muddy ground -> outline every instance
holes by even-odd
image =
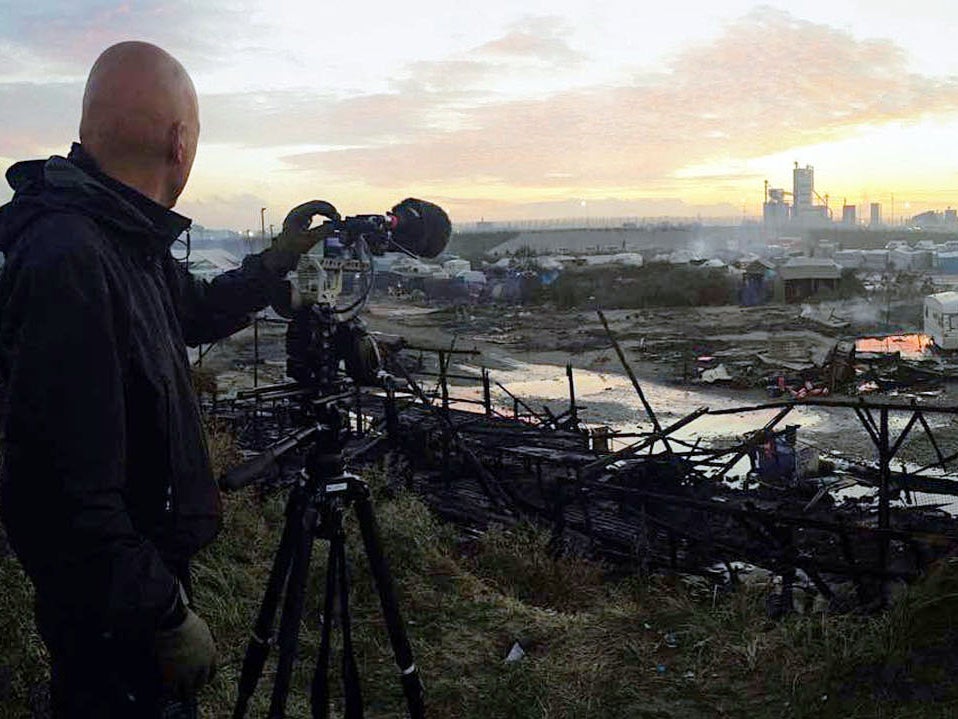
[[[836,305],[807,307],[779,305],[752,308],[724,307],[605,311],[607,317],[662,424],[674,421],[703,405],[716,409],[771,401],[765,385],[792,368],[820,364],[837,339],[875,332],[874,315]],[[594,311],[557,311],[542,307],[426,307],[392,300],[372,302],[363,315],[370,331],[401,336],[412,345],[437,348],[477,349],[482,355],[461,358],[451,370],[477,376],[481,367],[489,368],[492,378],[536,408],[546,405],[557,413],[568,407],[568,388],[563,367],[568,362],[575,368],[576,390],[584,421],[596,425],[608,425],[624,431],[648,430],[650,423]],[[801,424],[800,440],[832,456],[871,460],[875,454],[869,438],[853,411],[810,407],[794,411],[788,422]],[[213,349],[203,361],[219,375],[221,392],[250,385],[253,359],[252,331],[248,329]],[[684,432],[684,437],[715,443],[739,439],[742,434],[763,424],[775,414],[768,410],[749,414],[700,418]],[[276,325],[260,325],[259,382],[282,381],[284,373],[283,327]],[[958,424],[945,415],[928,417],[945,454],[958,448]],[[703,384],[697,378],[703,357],[712,365],[721,363],[742,382]],[[920,434],[903,446],[902,460],[923,463],[935,457],[930,443]],[[958,387],[944,384],[935,398],[917,397],[920,403],[950,403]],[[457,395],[478,398],[478,385],[460,381]],[[904,415],[890,419],[893,433],[908,420]],[[497,389],[494,398],[504,406],[512,406],[504,393]]]

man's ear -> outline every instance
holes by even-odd
[[[169,158],[174,164],[182,164],[186,158],[186,153],[187,131],[185,123],[178,121],[172,124],[170,131],[170,142],[169,147],[170,151]]]

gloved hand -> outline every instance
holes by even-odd
[[[314,200],[299,205],[289,212],[283,223],[283,230],[273,241],[271,248],[262,257],[268,269],[278,274],[285,274],[295,269],[301,255],[305,254],[316,244],[332,233],[332,227],[326,224],[310,229],[310,225],[316,214],[334,220],[339,220],[340,216],[334,206],[324,201]]]
[[[186,607],[186,618],[177,626],[157,632],[154,645],[161,675],[161,680],[168,696],[173,699],[180,700],[191,698],[212,679],[216,668],[216,653],[215,644],[207,623],[190,609]]]

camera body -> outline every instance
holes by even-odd
[[[435,204],[408,197],[383,215],[365,214],[330,220],[333,232],[300,260],[292,286],[292,310],[286,336],[287,375],[305,388],[320,394],[336,392],[340,363],[345,365],[346,374],[359,384],[375,384],[382,359],[379,348],[358,316],[366,304],[373,285],[373,258],[391,250],[429,258],[436,257],[446,248],[451,232],[451,223],[445,211]]]

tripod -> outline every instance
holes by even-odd
[[[264,668],[271,645],[275,618],[282,601],[277,643],[279,654],[268,714],[269,719],[283,718],[297,647],[309,566],[314,540],[320,538],[329,542],[320,648],[311,686],[312,717],[318,719],[328,717],[328,679],[332,617],[339,602],[343,646],[342,659],[346,719],[362,719],[363,709],[358,673],[352,650],[343,516],[350,505],[355,511],[369,565],[375,584],[411,719],[424,718],[423,690],[400,613],[392,580],[381,545],[367,484],[344,470],[340,413],[331,402],[317,409],[316,423],[278,444],[266,454],[271,461],[295,447],[311,442],[302,476],[291,491],[286,504],[284,527],[254,628],[244,658],[233,717],[237,719],[244,717]],[[235,488],[249,482],[251,473],[260,474],[264,462],[254,460],[252,467],[224,479],[224,485]]]

